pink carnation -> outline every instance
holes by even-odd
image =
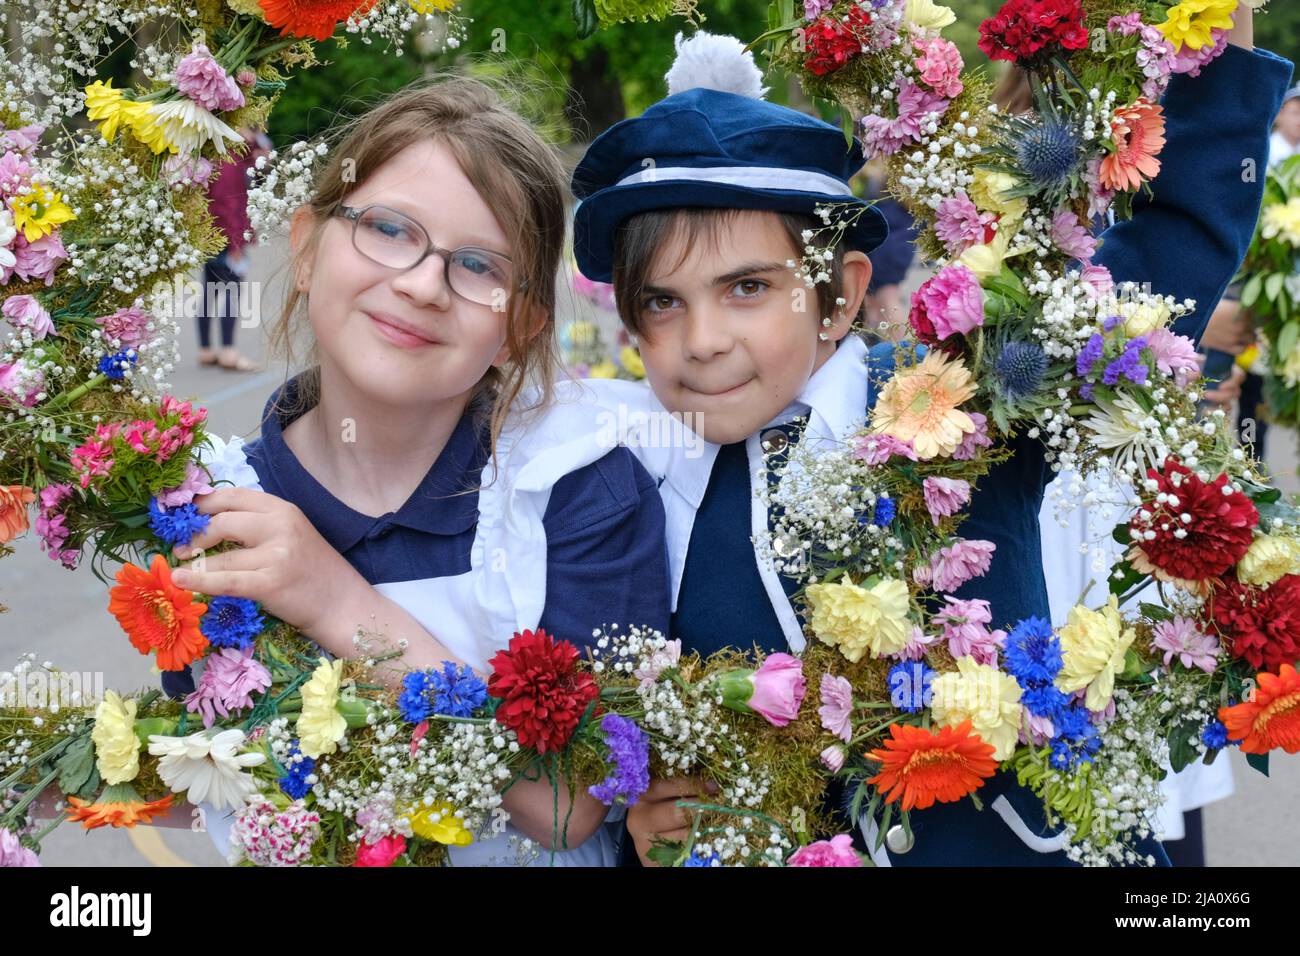
[[[13,363],[0,365],[0,407],[15,402],[26,407],[33,407],[37,402],[37,397],[44,388],[44,374],[40,369],[28,367],[22,359]]]
[[[1172,375],[1177,386],[1183,388],[1201,372],[1195,345],[1192,341],[1165,328],[1159,328],[1148,334],[1148,346],[1152,351],[1158,370],[1165,375]]]
[[[930,118],[942,114],[948,108],[949,100],[937,94],[925,90],[911,80],[901,78],[898,84],[897,104],[898,116],[894,119],[874,114],[867,115],[861,120],[863,145],[868,158],[880,155],[892,155],[903,147],[920,139],[923,131],[923,125]]]
[[[971,246],[987,241],[987,227],[997,218],[991,213],[981,213],[966,193],[962,191],[941,201],[936,210],[935,231],[950,255],[959,255]]]
[[[23,868],[40,867],[40,863],[34,851],[22,845],[17,834],[6,828],[0,827],[0,868]]]
[[[931,558],[931,563],[924,583],[918,579],[918,583],[932,585],[934,590],[942,592],[952,592],[968,581],[988,573],[996,546],[987,540],[971,540],[959,539],[951,545],[943,548]]]
[[[208,494],[214,490],[208,482],[208,475],[201,467],[190,461],[187,465],[186,475],[181,485],[162,490],[158,496],[159,506],[166,508],[171,508],[190,503],[196,495]]]
[[[1052,241],[1060,250],[1070,257],[1087,261],[1096,253],[1097,241],[1091,233],[1080,221],[1077,215],[1071,209],[1061,209],[1053,217],[1051,231]]]
[[[357,867],[374,867],[379,868],[391,866],[395,860],[406,851],[406,841],[404,836],[400,834],[390,834],[373,843],[362,842],[357,851],[356,859],[353,865]]]
[[[793,867],[860,867],[863,863],[852,845],[852,837],[846,834],[839,834],[828,841],[818,841],[800,848],[787,860],[787,865]]]
[[[15,295],[7,297],[0,307],[0,313],[16,328],[27,328],[35,340],[42,340],[54,331],[54,326],[49,312],[32,295]]]
[[[1024,712],[1026,720],[1021,732],[1021,741],[1037,747],[1045,745],[1056,736],[1056,731],[1053,723],[1049,717],[1040,716],[1033,713],[1026,708]]]
[[[846,755],[844,748],[836,744],[832,744],[824,749],[820,755],[820,761],[832,773],[838,773],[842,768],[845,761]]]
[[[15,264],[6,270],[25,281],[41,281],[48,286],[53,284],[55,273],[61,263],[69,258],[62,241],[57,233],[51,233],[29,242],[23,234],[19,233],[11,250],[15,258]]]
[[[236,109],[245,105],[244,95],[236,82],[215,59],[204,44],[195,44],[191,52],[181,59],[176,68],[175,75],[176,87],[183,94],[209,111],[226,111]]]
[[[1080,273],[1080,279],[1090,287],[1090,295],[1094,298],[1104,297],[1112,293],[1114,289],[1114,281],[1111,273],[1107,267],[1103,265],[1090,263],[1084,266]]]
[[[216,170],[215,164],[204,158],[181,154],[168,156],[161,167],[162,178],[171,185],[181,185],[197,187],[206,186]]]
[[[125,348],[139,348],[148,338],[148,324],[151,318],[141,308],[133,306],[119,309],[110,315],[98,317],[95,321],[100,325],[106,338],[117,340]]]
[[[1115,195],[1115,191],[1102,185],[1100,175],[1101,157],[1092,157],[1085,166],[1084,179],[1089,191],[1088,198],[1089,203],[1087,213],[1088,217],[1096,217],[1104,214],[1110,209]]]
[[[930,647],[940,639],[937,635],[927,636],[921,627],[914,625],[908,642],[901,651],[892,656],[901,661],[914,661],[921,660]],[[927,573],[925,582],[917,581],[928,585],[931,575],[930,568],[923,569]]]
[[[253,704],[252,695],[264,692],[271,684],[271,676],[264,665],[253,658],[252,646],[243,649],[224,647],[204,658],[204,670],[197,689],[186,698],[186,707],[191,712],[200,712],[206,729],[212,726],[218,714],[225,719],[231,712],[251,708]]]
[[[869,434],[855,436],[851,441],[854,447],[854,455],[870,466],[877,466],[883,464],[896,455],[912,461],[918,460],[911,441],[898,439],[892,436]]]
[[[1197,50],[1185,45],[1181,50],[1174,53],[1171,71],[1176,74],[1186,74],[1194,78],[1198,76],[1203,68],[1226,51],[1228,30],[1212,28],[1211,35],[1214,41]]]
[[[0,150],[7,150],[12,149],[24,154],[30,154],[35,148],[44,132],[45,127],[35,124],[13,129],[0,131]]]
[[[946,595],[944,608],[935,617],[935,621],[943,625],[943,635],[954,658],[968,656],[982,664],[996,667],[998,651],[1005,641],[1005,632],[998,630],[990,632],[987,626],[992,620],[989,601],[980,599],[965,600]]]
[[[925,502],[934,524],[938,525],[939,521],[956,513],[970,500],[970,485],[966,480],[937,477],[928,477],[923,480],[923,493]]]
[[[1198,629],[1194,621],[1181,616],[1176,616],[1171,620],[1159,622],[1153,630],[1152,646],[1164,652],[1164,664],[1168,668],[1176,655],[1185,669],[1199,668],[1208,673],[1214,673],[1220,648],[1217,638]]]
[[[964,335],[983,324],[983,293],[975,274],[964,265],[954,264],[942,269],[919,288],[913,300],[914,308],[919,305],[939,341],[954,335]]]
[[[823,673],[820,683],[821,706],[818,711],[823,728],[847,743],[851,739],[852,729],[851,719],[853,704],[852,685],[846,678]]]
[[[969,412],[969,416],[976,426],[974,431],[963,435],[961,441],[952,454],[953,459],[962,461],[971,460],[975,458],[978,448],[991,447],[993,441],[988,437],[987,418],[984,414],[977,412]]]
[[[916,68],[920,71],[922,80],[938,94],[949,99],[958,96],[964,89],[960,76],[964,64],[958,48],[950,41],[940,38],[934,38],[913,42],[919,54],[915,62]]]

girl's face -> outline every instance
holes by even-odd
[[[308,291],[308,314],[315,335],[323,376],[338,375],[371,400],[401,408],[453,400],[466,401],[489,368],[507,361],[507,312],[464,299],[447,284],[443,255],[432,253],[415,267],[404,271],[380,264],[363,255],[352,243],[353,222],[336,215],[323,225],[315,258],[295,277],[300,289]],[[509,257],[511,248],[503,229],[444,145],[431,139],[410,146],[391,158],[348,195],[344,204],[357,210],[376,203],[405,214],[423,227],[434,245],[451,251],[467,245]],[[296,252],[307,239],[311,216],[304,208],[294,220],[291,241]]]
[[[834,353],[836,344],[849,330],[850,321],[837,313],[832,327],[824,330],[816,294],[797,278],[787,261],[797,255],[779,217],[772,212],[745,212],[716,233],[716,243],[698,242],[672,272],[652,269],[639,305],[643,331],[639,345],[648,380],[658,399],[669,411],[693,413],[694,429],[707,440],[721,445],[744,440],[784,410],[800,393],[813,373]],[[847,315],[855,314],[870,275],[870,262],[860,252],[845,255],[844,288]],[[682,257],[678,239],[664,247],[657,258],[669,266]],[[825,330],[830,338],[823,342],[818,335]]]

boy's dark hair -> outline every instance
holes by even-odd
[[[634,335],[645,336],[640,305],[653,271],[660,271],[665,265],[670,272],[681,265],[689,251],[699,241],[708,241],[716,247],[719,230],[733,224],[744,210],[732,208],[682,208],[644,212],[631,217],[620,226],[616,233],[612,275],[617,310],[625,327]],[[833,259],[823,269],[830,274],[830,283],[818,283],[815,287],[816,307],[822,317],[832,317],[843,288],[842,268],[844,247],[842,243],[834,249]],[[802,237],[804,230],[817,231],[823,224],[812,214],[775,212],[790,241],[790,259],[801,260],[806,243]],[[677,263],[663,264],[658,259],[669,242],[679,238],[681,253]]]

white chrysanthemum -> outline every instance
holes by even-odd
[[[158,766],[159,776],[174,793],[185,793],[191,804],[209,803],[220,809],[236,809],[243,806],[247,798],[258,792],[257,782],[244,768],[261,765],[267,757],[261,752],[238,753],[245,740],[245,734],[239,729],[228,729],[214,734],[207,730],[183,738],[151,735],[149,746],[150,754],[161,757]]]
[[[234,143],[243,142],[240,133],[221,120],[208,110],[188,98],[182,98],[161,103],[151,107],[150,112],[159,128],[165,133],[167,140],[176,145],[182,155],[197,154],[208,141],[214,142],[219,153],[226,154],[226,142]]]
[[[1140,463],[1143,469],[1160,466],[1166,456],[1165,450],[1153,442],[1149,423],[1150,413],[1141,407],[1131,395],[1121,394],[1114,402],[1096,397],[1095,402],[1097,408],[1081,424],[1094,433],[1094,443],[1100,448],[1111,452],[1114,464],[1124,470],[1130,462]]]

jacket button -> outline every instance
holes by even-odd
[[[891,852],[898,854],[907,854],[913,847],[915,842],[914,837],[902,825],[894,825],[887,831],[885,841],[888,848]]]
[[[761,449],[767,454],[777,454],[785,450],[789,442],[788,438],[785,432],[778,428],[774,428],[763,432],[760,438]]]

